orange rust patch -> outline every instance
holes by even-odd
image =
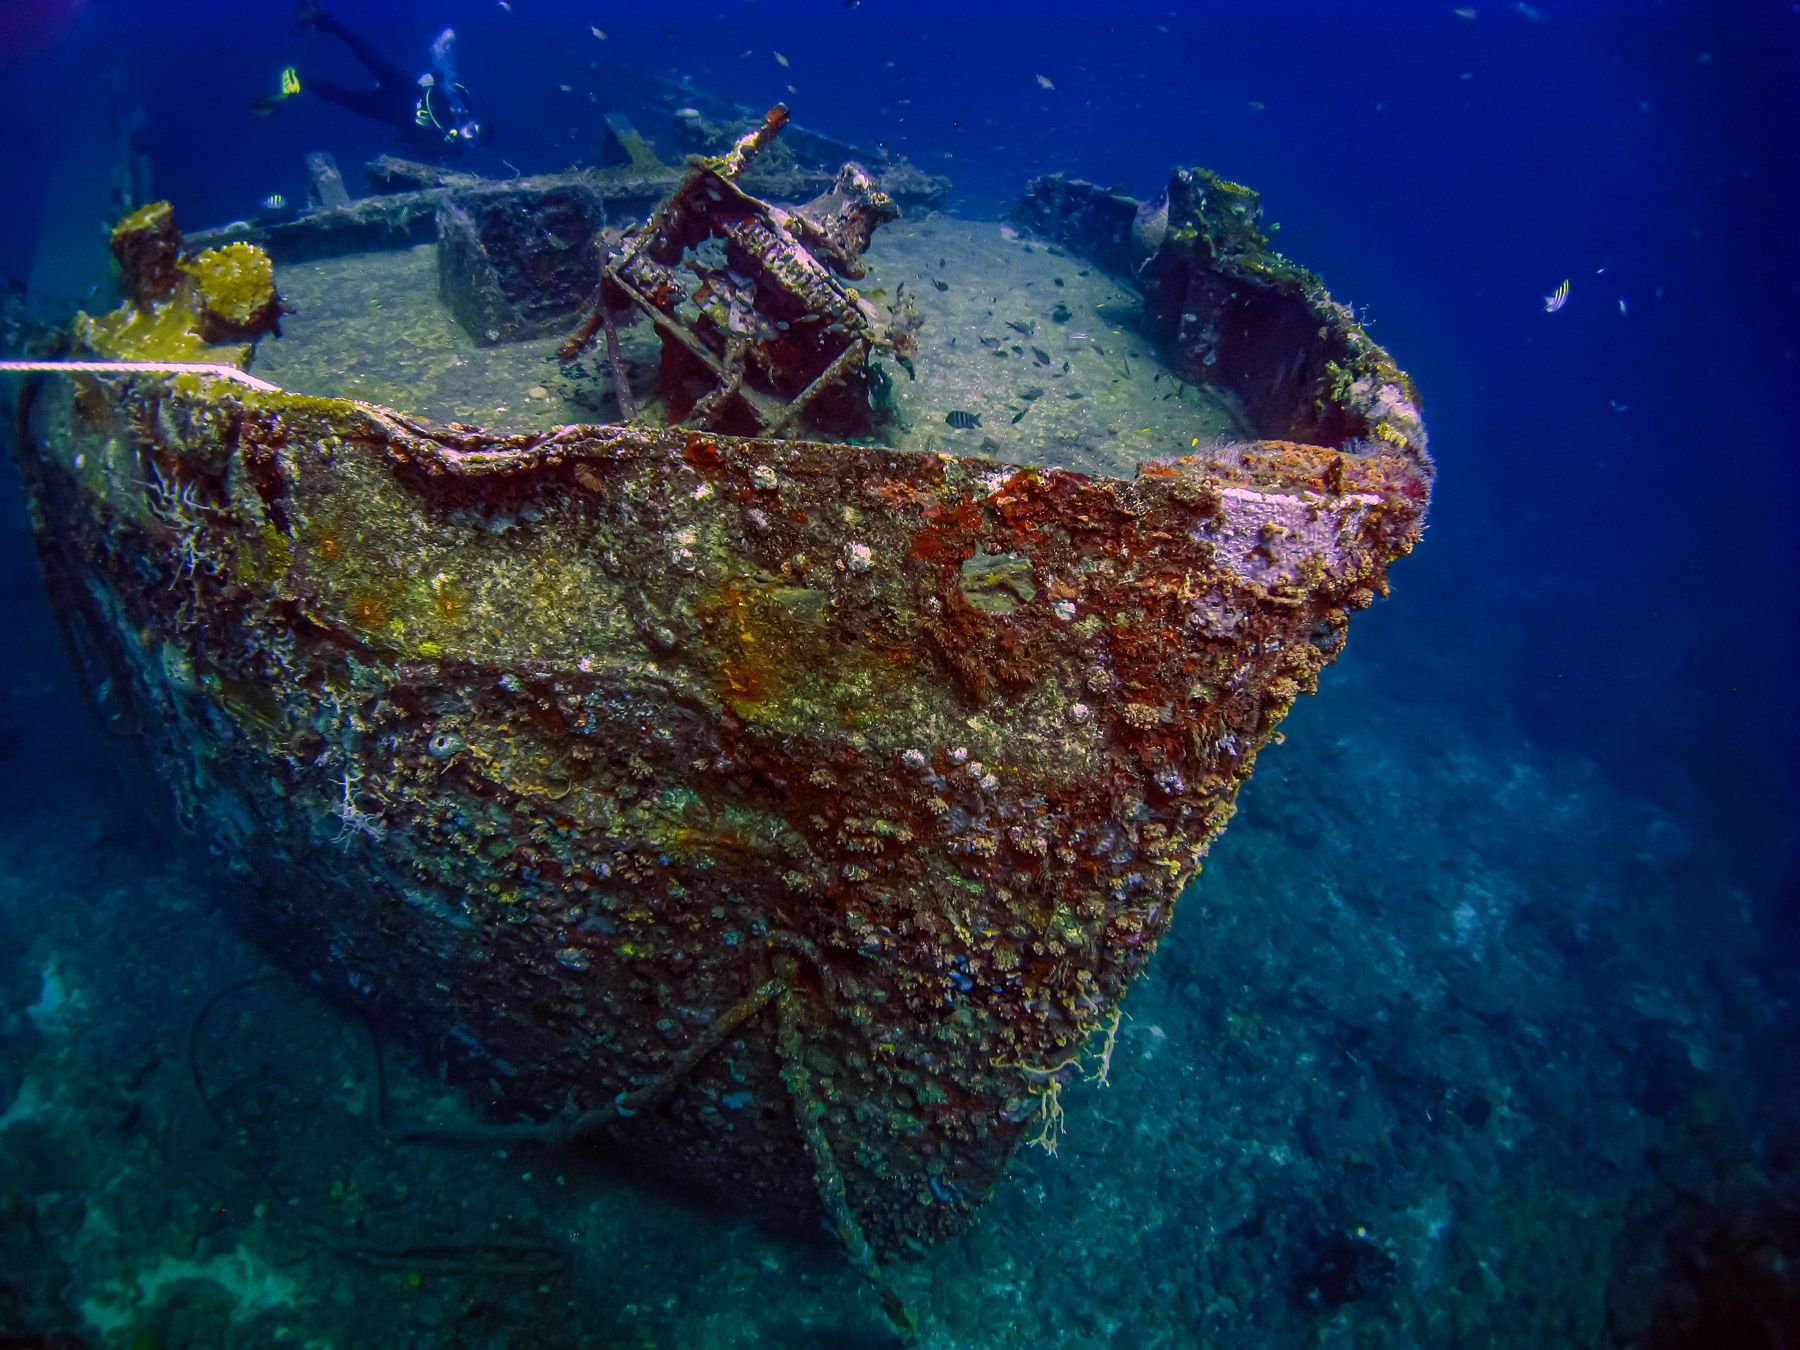
[[[715,478],[724,474],[727,466],[716,445],[697,434],[692,433],[687,437],[682,453],[683,461],[708,478]]]
[[[349,608],[348,615],[352,623],[366,630],[377,628],[386,623],[388,615],[386,607],[380,599],[374,595],[364,594],[353,598]]]
[[[906,508],[914,505],[925,495],[911,483],[903,479],[883,478],[876,482],[873,489],[875,493],[884,503],[896,508]]]
[[[961,563],[976,551],[968,536],[982,525],[981,507],[965,492],[951,505],[932,504],[926,507],[923,514],[928,523],[915,534],[910,550],[913,557],[923,561]]]
[[[672,830],[669,837],[672,844],[683,851],[705,854],[721,851],[745,855],[759,855],[762,851],[754,839],[737,831],[681,826]]]
[[[702,618],[724,620],[715,627],[714,639],[729,652],[721,667],[719,693],[726,705],[739,715],[767,701],[787,684],[789,673],[780,655],[788,644],[756,623],[752,610],[763,597],[758,587],[741,576],[730,576],[724,580],[717,600],[696,607]]]

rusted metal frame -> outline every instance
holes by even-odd
[[[734,395],[748,392],[743,389],[746,344],[741,338],[728,339],[725,356],[725,370],[719,384],[693,407],[686,421],[710,428],[713,424],[712,419]],[[757,412],[758,425],[763,425],[760,413],[752,402],[752,409]]]
[[[672,336],[698,358],[721,380],[726,378],[727,373],[710,351],[684,328],[673,320],[619,274],[618,270],[608,267],[607,276],[618,284],[628,297],[648,315],[659,332]]]
[[[865,362],[872,351],[874,343],[859,333],[817,378],[785,405],[785,411],[775,421],[764,428],[765,434],[780,436],[817,396],[835,383],[851,365]]]
[[[766,112],[762,122],[740,138],[726,154],[708,164],[707,171],[728,180],[735,179],[748,165],[788,123],[789,111],[785,104],[777,103]]]
[[[781,223],[765,213],[742,220],[721,224],[722,232],[759,263],[770,276],[810,309],[827,309],[832,318],[845,324],[846,328],[865,336],[873,336],[866,316],[858,305],[846,295],[829,270]],[[764,260],[747,242],[755,226],[766,227],[776,249],[801,268],[808,286],[804,291],[787,284],[776,269]]]
[[[598,308],[604,332],[607,359],[621,419],[628,421],[635,419],[636,407],[624,362],[616,326],[605,300],[602,287],[598,293]]]

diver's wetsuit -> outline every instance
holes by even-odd
[[[432,157],[460,155],[467,146],[466,138],[446,135],[432,120],[420,118],[421,92],[419,79],[408,74],[317,4],[302,7],[302,22],[339,39],[376,80],[374,88],[352,89],[309,74],[301,87],[352,112],[394,127],[405,149]]]

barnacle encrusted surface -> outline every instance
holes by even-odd
[[[610,1144],[779,1213],[850,1219],[886,1252],[956,1230],[978,1206],[1022,1137],[1054,1144],[1059,1094],[1143,967],[1256,758],[1420,531],[1430,467],[1403,436],[1339,448],[1274,439],[1215,445],[1117,478],[926,451],[584,424],[516,434],[423,422],[366,403],[253,390],[190,374],[69,383],[31,403],[24,472],[53,589],[119,725],[136,728],[182,820],[239,879],[244,915],[295,960],[450,1058],[505,1113],[603,1117]],[[146,354],[122,318],[83,326],[97,354]]]

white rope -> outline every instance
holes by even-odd
[[[143,373],[208,375],[233,381],[254,389],[272,392],[283,392],[279,386],[257,378],[233,366],[217,363],[129,361],[9,361],[0,361],[0,372],[124,374]]]
[[[233,366],[218,363],[127,361],[26,361],[0,360],[0,372],[126,374],[139,373],[208,375],[233,381],[254,389],[271,392],[285,392],[281,387],[255,377]],[[380,422],[396,435],[409,436],[419,433],[394,422],[397,414],[379,405],[359,400],[348,400]],[[566,425],[524,449],[536,451],[582,428],[575,425]]]

